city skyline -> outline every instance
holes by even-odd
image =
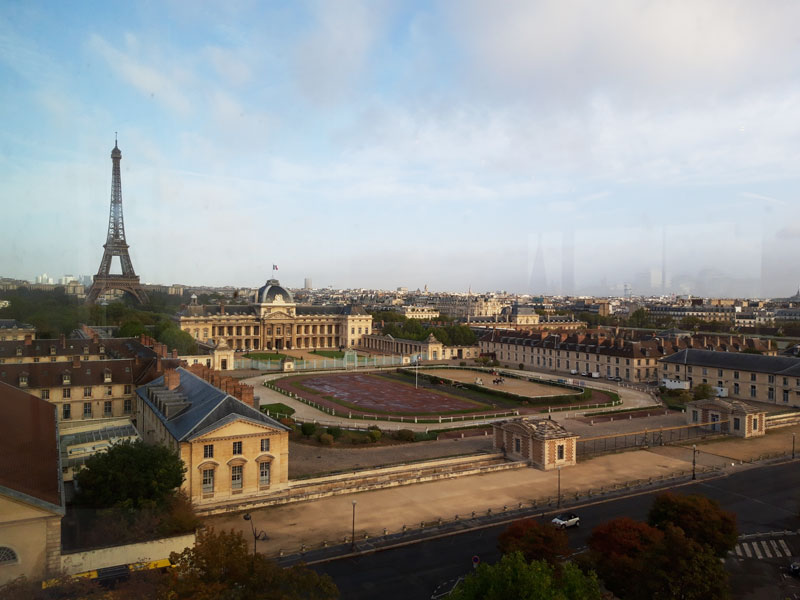
[[[122,151],[122,194],[131,256],[142,281],[256,287],[266,281],[275,262],[286,285],[300,288],[308,277],[320,287],[472,291],[605,294],[632,284],[634,294],[654,292],[774,297],[791,295],[799,283],[800,217],[795,166],[800,158],[800,86],[795,75],[800,59],[794,28],[800,6],[777,2],[771,9],[735,2],[696,5],[508,3],[318,3],[196,6],[177,2],[166,5],[40,6],[8,2],[0,12],[0,84],[5,100],[0,110],[7,126],[0,135],[0,176],[5,216],[0,225],[0,252],[5,258],[2,275],[30,279],[37,273],[95,273],[106,237],[114,131]]]

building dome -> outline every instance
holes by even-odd
[[[259,288],[257,296],[257,302],[261,304],[286,303],[293,303],[294,301],[290,292],[280,285],[280,282],[276,279],[269,279],[263,287]]]

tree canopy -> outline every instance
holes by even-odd
[[[532,518],[512,522],[500,535],[498,539],[498,548],[504,555],[519,551],[527,561],[544,560],[553,565],[558,563],[560,559],[569,554],[569,544],[566,532],[557,528],[551,523],[541,523]]]
[[[482,564],[460,584],[456,588],[449,597],[450,600],[598,600],[603,597],[595,573],[584,574],[575,564],[566,563],[558,569],[545,561],[535,561],[528,563],[520,552],[514,552],[503,556],[499,562],[492,565]]]
[[[701,495],[680,495],[668,492],[657,495],[648,514],[648,522],[653,526],[664,530],[669,523],[682,529],[686,536],[700,544],[709,547],[716,556],[723,557],[734,548],[737,542],[738,532],[735,514],[722,509],[717,501]]]
[[[74,477],[79,491],[75,503],[95,508],[128,507],[136,509],[148,506],[160,506],[165,504],[183,481],[186,468],[177,453],[164,446],[147,444],[139,440],[132,442],[126,440],[113,445],[105,452],[98,453],[88,458],[85,464]]]
[[[286,569],[258,554],[254,556],[248,553],[248,545],[241,532],[227,531],[216,532],[212,527],[199,533],[194,547],[185,549],[181,554],[173,553],[169,558],[175,566],[171,592],[176,600],[335,600],[339,596],[337,587],[329,576],[319,574],[307,568],[296,565]]]

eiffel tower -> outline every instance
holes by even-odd
[[[87,295],[86,302],[91,303],[96,302],[100,295],[109,290],[118,290],[129,293],[141,304],[148,302],[147,296],[141,285],[139,277],[135,273],[128,251],[129,246],[125,238],[122,205],[120,166],[122,154],[117,145],[117,141],[115,136],[115,147],[111,150],[112,166],[112,187],[110,213],[107,240],[104,246],[104,252],[99,269],[93,279],[93,283]],[[118,275],[110,273],[113,256],[119,256],[121,264],[122,274]]]

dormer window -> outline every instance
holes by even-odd
[[[16,356],[22,356],[23,353],[22,348],[23,347],[17,347],[16,350]]]
[[[105,368],[104,373],[104,382],[106,383],[110,383],[112,379],[112,374],[110,370]]]
[[[105,354],[105,347],[101,345],[99,348],[99,353],[101,354]]]
[[[67,372],[62,374],[62,383],[65,385],[69,385],[71,382],[71,374]]]
[[[27,387],[28,385],[28,374],[24,372],[19,375],[19,386],[22,387]]]
[[[87,346],[85,346],[83,350],[84,350],[84,354],[88,354],[89,352],[89,347]]]

